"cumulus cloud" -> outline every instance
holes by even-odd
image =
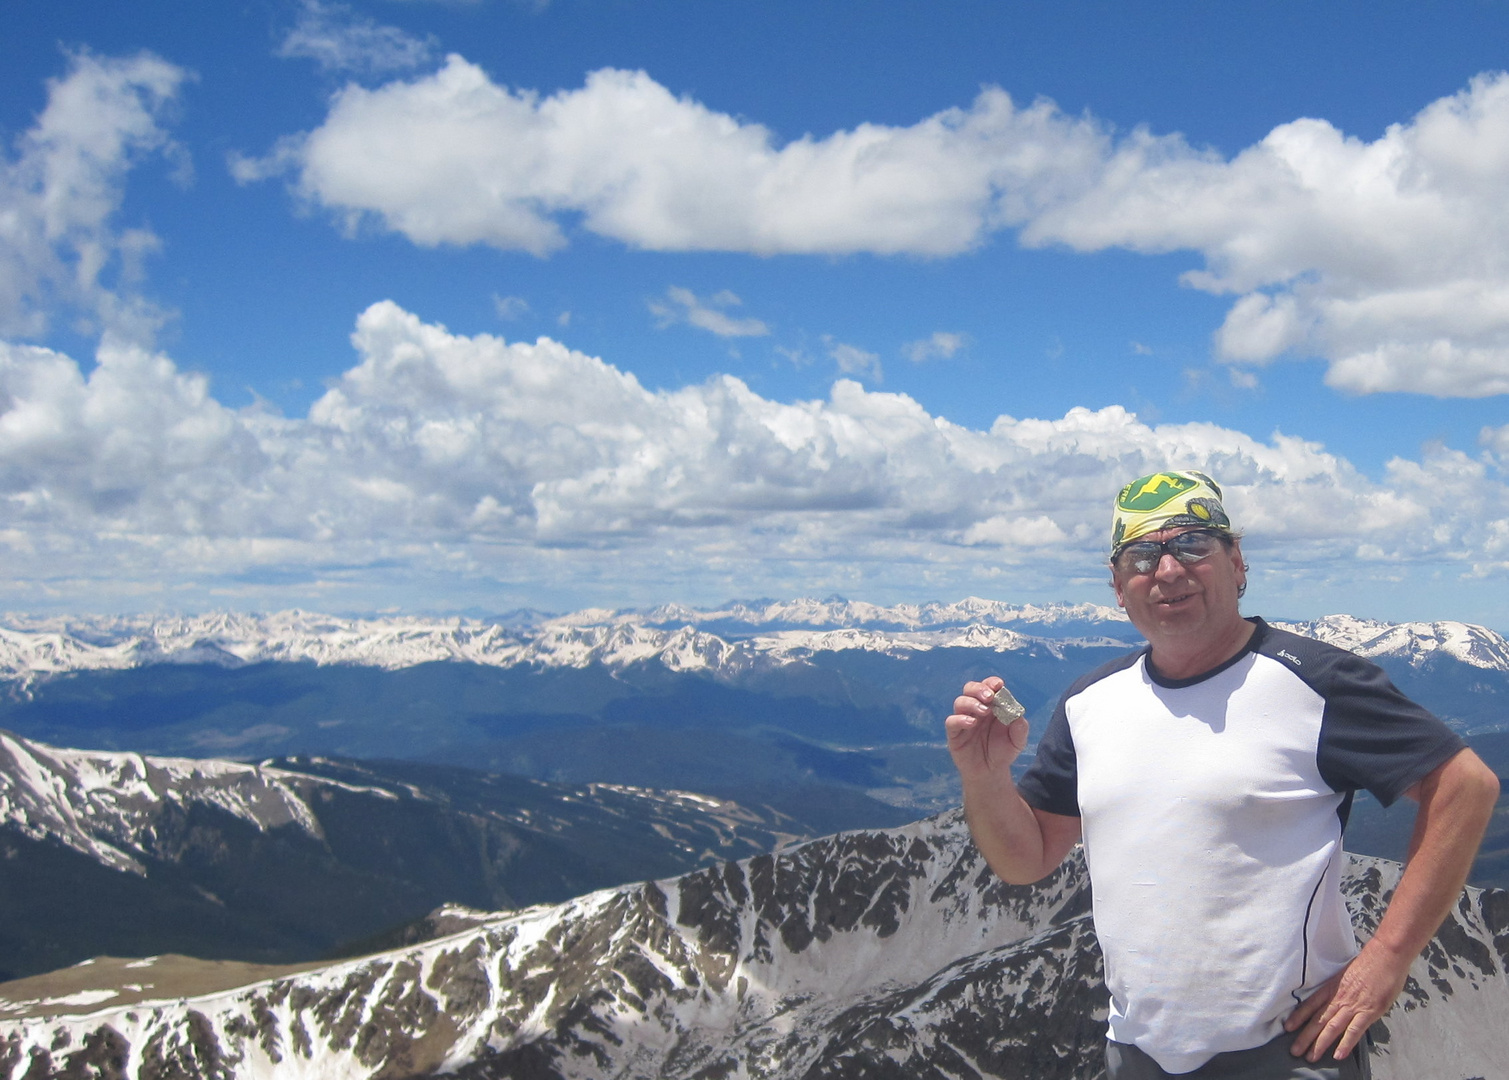
[[[88,316],[98,328],[130,340],[150,339],[163,314],[134,291],[143,258],[156,249],[158,240],[149,230],[115,227],[127,172],[149,155],[179,153],[164,128],[164,118],[187,75],[183,70],[148,54],[122,59],[101,58],[86,52],[71,56],[66,76],[49,82],[48,102],[33,126],[17,139],[16,156],[0,158],[0,333],[26,337],[41,336],[52,313],[68,309]]]
[[[928,338],[906,343],[902,347],[902,356],[915,363],[920,363],[935,359],[947,359],[952,357],[970,341],[968,335],[956,332],[936,331]]]
[[[742,306],[742,300],[731,291],[723,290],[706,300],[699,299],[690,289],[672,285],[667,290],[664,300],[651,300],[648,305],[662,328],[677,324],[686,324],[708,331],[720,337],[766,336],[771,332],[763,321],[751,317],[739,318],[729,314],[727,308]]]
[[[1485,427],[1479,433],[1479,442],[1492,453],[1496,455],[1501,464],[1509,467],[1509,425],[1497,428]]]
[[[61,575],[132,583],[203,575],[226,584],[284,572],[370,582],[388,579],[605,580],[654,595],[743,594],[756,584],[789,590],[866,576],[909,591],[991,574],[1041,593],[1099,580],[1107,529],[1106,499],[1127,477],[1169,465],[1206,468],[1227,485],[1229,505],[1267,569],[1368,577],[1414,561],[1468,576],[1506,573],[1509,497],[1503,459],[1438,449],[1392,463],[1376,483],[1317,444],[1277,434],[1266,441],[1211,424],[1149,425],[1121,408],[1075,409],[1057,419],[998,418],[988,430],[969,429],[930,414],[914,399],[839,379],[826,400],[776,403],[729,375],[674,390],[649,391],[630,374],[544,337],[530,344],[456,335],[384,301],[361,314],[353,338],[360,359],[299,419],[217,403],[204,381],[147,349],[104,348],[87,376],[72,359],[44,348],[0,346],[0,487],[11,573],[45,584]]]
[[[1218,353],[1233,364],[1263,364],[1285,355],[1324,357],[1331,386],[1350,392],[1410,391],[1449,397],[1509,393],[1509,206],[1500,196],[1509,180],[1509,75],[1486,75],[1367,143],[1315,118],[1286,123],[1230,159],[1142,128],[1120,134],[1089,116],[1067,116],[1046,100],[1021,107],[999,88],[906,127],[875,124],[779,144],[769,130],[675,95],[642,72],[598,70],[579,88],[546,96],[497,86],[480,68],[453,54],[437,73],[372,89],[346,86],[318,129],[286,139],[262,159],[235,163],[242,180],[291,170],[300,196],[335,213],[351,229],[368,220],[423,245],[480,243],[544,255],[568,243],[564,222],[635,247],[667,251],[950,256],[979,247],[1001,230],[1016,228],[1021,244],[1160,253],[1190,250],[1204,261],[1183,283],[1235,299],[1215,338]]]
[[[565,244],[561,215],[581,215],[583,228],[640,248],[671,251],[728,250],[765,254],[878,252],[947,255],[970,249],[1008,217],[1022,217],[1034,197],[998,199],[1005,187],[1052,189],[1051,178],[1068,177],[1095,160],[1105,135],[1089,120],[1066,120],[1047,102],[1021,110],[1000,89],[985,90],[970,108],[949,110],[907,128],[868,124],[821,139],[805,137],[778,148],[770,131],[676,96],[644,73],[604,69],[590,74],[584,87],[547,96],[496,86],[480,68],[453,54],[437,73],[372,89],[351,85],[336,95],[324,124],[277,147],[262,170],[293,169],[299,193],[350,221],[372,219],[422,245],[481,243],[544,254]]]
[[[1233,362],[1264,363],[1286,353],[1315,354],[1330,360],[1327,383],[1349,392],[1408,391],[1444,396],[1482,396],[1509,392],[1509,212],[1497,194],[1509,177],[1509,75],[1479,76],[1461,93],[1433,102],[1407,123],[1395,124],[1373,143],[1349,137],[1321,119],[1287,123],[1229,161],[1190,150],[1181,140],[1136,133],[1110,151],[1090,185],[1032,218],[1022,233],[1028,243],[1064,243],[1086,252],[1116,245],[1145,253],[1192,249],[1206,257],[1205,269],[1185,275],[1189,286],[1238,297],[1216,336],[1219,351]]]
[[[419,39],[395,27],[383,25],[355,13],[347,4],[305,0],[295,25],[285,36],[278,49],[279,57],[313,59],[322,71],[329,73],[352,73],[364,75],[383,75],[412,69],[428,63],[433,58],[434,44],[432,40]]]

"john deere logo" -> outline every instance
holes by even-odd
[[[1156,510],[1175,498],[1199,486],[1199,481],[1180,474],[1160,473],[1135,481],[1124,488],[1118,499],[1118,508],[1131,512],[1146,512]]]

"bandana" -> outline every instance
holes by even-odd
[[[1208,475],[1194,471],[1167,471],[1140,477],[1122,488],[1114,503],[1111,545],[1113,555],[1123,545],[1151,533],[1167,528],[1192,525],[1230,532],[1232,525],[1221,503],[1221,489]]]

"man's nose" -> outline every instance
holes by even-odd
[[[1183,576],[1183,566],[1172,553],[1166,551],[1161,553],[1155,574],[1158,579],[1173,579]]]

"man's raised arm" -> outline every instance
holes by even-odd
[[[954,702],[954,711],[945,721],[949,749],[962,780],[965,813],[974,841],[994,872],[1010,884],[1027,884],[1044,878],[1057,867],[1080,836],[1080,819],[1034,809],[1023,800],[1011,778],[1011,765],[1027,743],[1028,725],[1024,718],[1005,726],[996,719],[990,706],[1005,683],[995,675],[981,682],[968,682]]]

